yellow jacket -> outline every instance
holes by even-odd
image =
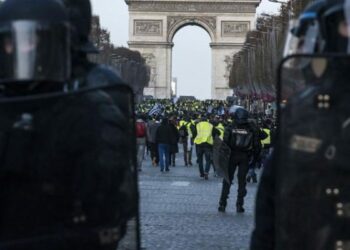
[[[178,125],[178,129],[180,129],[186,122],[184,120],[180,120]]]
[[[224,137],[224,133],[225,129],[224,127],[220,122],[215,128],[219,130],[220,134],[220,136],[219,136],[221,139],[222,141]]]
[[[198,123],[196,127],[197,133],[197,135],[194,141],[194,143],[198,145],[200,144],[207,143],[211,145],[213,145],[213,139],[212,135],[213,125],[206,121],[202,121]]]
[[[271,130],[266,128],[263,129],[263,130],[268,136],[266,139],[262,140],[261,139],[261,143],[264,147],[264,145],[270,145],[271,143]]]

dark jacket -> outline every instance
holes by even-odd
[[[172,123],[170,123],[171,130],[170,137],[170,152],[173,153],[178,153],[179,149],[178,148],[179,137],[180,138],[178,130],[174,124]]]
[[[152,121],[148,123],[147,126],[148,129],[147,132],[148,141],[151,143],[156,143],[156,134],[157,130],[160,125],[160,124],[161,123]]]
[[[171,136],[173,132],[172,130],[173,130],[170,124],[166,123],[167,124],[162,123],[158,128],[156,134],[156,143],[161,144],[166,144],[170,145],[172,143]]]
[[[98,241],[97,234],[84,235],[83,230],[90,228],[99,228],[118,227],[123,219],[127,216],[129,208],[125,206],[127,195],[122,187],[126,168],[130,163],[125,157],[129,148],[125,147],[129,139],[124,136],[126,129],[126,119],[122,116],[118,116],[117,108],[103,94],[95,92],[75,97],[68,97],[6,105],[2,104],[0,108],[1,119],[0,124],[0,160],[1,164],[0,175],[0,219],[1,223],[0,232],[0,248],[9,241],[20,244],[18,240],[36,238],[44,236],[38,245],[13,246],[9,249],[35,249],[39,250],[48,249],[76,249],[63,240],[65,236],[73,236],[66,232],[82,233],[83,237],[75,235],[76,239],[69,239],[85,249],[102,249],[95,245]],[[86,218],[76,224],[73,219],[82,217]],[[24,120],[23,114],[27,114],[31,119]],[[44,238],[51,235],[55,238]],[[84,239],[82,243],[79,237]]]

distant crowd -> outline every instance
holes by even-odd
[[[145,153],[145,149],[150,152],[153,167],[158,167],[162,173],[170,171],[170,166],[176,167],[176,155],[179,151],[179,145],[183,147],[184,166],[189,167],[198,163],[199,176],[205,180],[209,180],[209,173],[212,168],[215,175],[219,174],[224,179],[218,208],[218,212],[225,212],[230,189],[236,171],[237,169],[238,189],[236,204],[237,213],[244,213],[244,198],[247,194],[246,183],[251,181],[257,183],[257,175],[254,169],[262,167],[271,154],[275,139],[275,125],[273,113],[269,112],[258,114],[249,113],[245,108],[226,101],[210,100],[203,101],[191,100],[180,101],[175,103],[170,100],[149,100],[138,105],[136,126],[137,144],[138,151],[137,158],[139,171],[142,171],[142,163]],[[192,161],[194,152],[196,161]]]
[[[136,109],[137,117],[136,127],[138,140],[138,166],[140,171],[142,168],[142,161],[145,151],[149,152],[151,156],[153,166],[160,166],[160,171],[169,171],[169,165],[176,166],[176,155],[179,151],[179,145],[183,147],[185,166],[193,166],[193,155],[194,151],[198,157],[198,148],[195,140],[198,134],[197,125],[202,121],[206,121],[213,126],[214,136],[223,139],[225,129],[234,121],[233,113],[239,108],[243,108],[228,101],[216,100],[207,100],[203,101],[197,100],[183,100],[175,103],[169,99],[151,99],[138,104]],[[271,105],[267,105],[265,112],[261,113],[249,114],[249,122],[258,129],[265,129],[271,131],[270,140],[272,144],[275,127],[275,119]],[[215,172],[216,170],[211,158],[209,161]],[[199,164],[202,159],[196,159],[195,162]]]

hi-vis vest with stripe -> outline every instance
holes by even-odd
[[[221,140],[223,140],[225,128],[224,127],[220,122],[216,127],[216,129],[218,129],[220,133],[220,136],[219,136]]]
[[[263,131],[268,135],[266,139],[262,140],[261,139],[261,144],[264,145],[270,145],[271,143],[271,130],[269,129],[264,128]]]
[[[191,137],[193,137],[191,128],[192,127],[190,126],[195,124],[193,123],[191,121],[189,122],[186,124],[185,124],[187,129],[188,135]]]
[[[213,139],[212,135],[213,125],[208,122],[203,121],[199,123],[198,123],[196,127],[197,131],[197,135],[194,141],[195,144],[198,144],[207,143],[211,145],[213,145]]]

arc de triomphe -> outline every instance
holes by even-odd
[[[261,0],[125,0],[129,7],[129,48],[140,52],[146,59],[151,69],[151,79],[149,85],[144,92],[145,95],[151,95],[157,98],[169,98],[171,94],[172,64],[172,55],[173,39],[176,33],[183,27],[189,25],[196,25],[202,27],[209,35],[211,39],[212,61],[212,99],[223,99],[232,94],[232,90],[228,88],[229,74],[233,55],[240,50],[245,40],[246,33],[254,27],[256,8]]]

